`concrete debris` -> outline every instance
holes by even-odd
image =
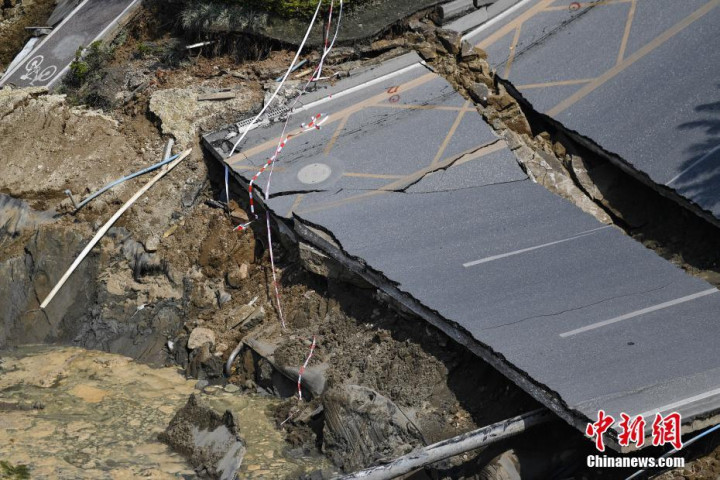
[[[200,402],[195,394],[192,394],[184,407],[178,411],[171,421],[167,429],[159,435],[159,439],[167,444],[175,451],[186,457],[195,468],[199,475],[228,480],[235,478],[235,473],[242,464],[246,449],[244,443],[239,435],[235,420],[231,412],[227,409],[222,416],[210,407]]]
[[[193,329],[188,339],[187,348],[190,350],[194,350],[206,344],[213,346],[215,343],[215,335],[213,331],[207,328],[202,327],[198,327]]]
[[[299,242],[299,255],[302,266],[309,271],[330,279],[346,282],[363,288],[368,286],[367,282],[352,273],[339,263],[323,253],[319,250],[305,242]]]
[[[186,88],[171,88],[154,92],[150,99],[149,110],[160,119],[163,133],[174,137],[178,144],[182,146],[192,145],[199,130],[206,130],[218,125],[231,122],[238,111],[249,111],[258,106],[258,98],[251,90],[236,91],[235,97],[222,102],[211,102],[199,101],[199,96],[205,95],[203,87],[190,87]]]
[[[263,306],[255,307],[251,305],[243,305],[239,310],[236,316],[229,319],[233,325],[229,325],[229,329],[239,328],[243,330],[250,330],[262,322],[265,317],[265,310]]]
[[[150,235],[145,241],[144,246],[146,251],[149,252],[156,252],[158,249],[160,240],[158,236],[156,235]]]
[[[335,464],[346,470],[353,470],[375,463],[384,459],[391,459],[405,454],[423,443],[423,436],[414,423],[396,404],[386,397],[367,387],[356,385],[345,385],[327,391],[323,397],[323,405],[325,413],[325,425],[323,430],[326,452]]]
[[[216,294],[217,298],[218,306],[221,307],[232,299],[231,295],[225,291],[221,289],[219,290],[218,290]]]
[[[219,101],[232,99],[236,98],[237,94],[231,91],[226,92],[222,92],[200,95],[197,98],[198,101]]]

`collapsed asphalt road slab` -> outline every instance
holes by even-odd
[[[140,4],[140,0],[85,0],[75,7],[28,55],[0,79],[0,86],[13,85],[17,87],[40,86],[52,87],[61,79],[74,59],[78,48],[86,47],[95,41],[99,40],[119,26]]]
[[[688,429],[700,428],[690,421],[714,414],[720,406],[720,373],[716,360],[707,355],[720,328],[715,321],[720,304],[719,292],[703,281],[689,276],[613,227],[604,224],[529,179],[502,138],[498,139],[476,110],[443,79],[424,68],[405,67],[397,74],[341,93],[342,81],[332,95],[304,105],[291,121],[293,133],[316,112],[330,115],[321,129],[298,134],[287,143],[274,170],[268,208],[301,238],[356,272],[406,308],[420,315],[478,354],[567,421],[583,430],[601,408],[616,416],[621,412],[646,415],[650,425],[656,412],[681,411]],[[247,184],[276,149],[283,125],[279,122],[253,130],[236,154],[228,158],[238,131],[236,124],[203,138],[216,157],[230,166],[241,183]],[[257,200],[267,181],[262,176],[255,185]]]
[[[488,51],[490,62],[501,76],[511,82],[534,109],[549,116],[577,134],[586,145],[610,153],[610,158],[631,174],[717,223],[720,219],[720,83],[720,37],[717,26],[720,21],[720,3],[716,0],[642,0],[580,3],[555,0],[529,0],[503,22],[470,37],[469,41]]]

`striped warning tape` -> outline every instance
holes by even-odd
[[[314,350],[316,346],[316,336],[313,336],[312,342],[309,354],[304,363],[299,370],[298,381],[297,386],[298,384],[298,396],[299,400],[302,400],[302,389],[301,387],[302,377],[309,362],[313,355]]]
[[[322,124],[328,119],[328,115],[320,113],[313,116],[308,124],[301,124],[299,133],[286,135],[287,128],[295,106],[313,81],[320,77],[325,59],[333,47],[338,34],[342,15],[343,0],[340,0],[340,7],[336,29],[332,42],[328,43],[333,10],[334,0],[331,1],[328,24],[325,34],[325,43],[322,56],[315,70],[301,91],[296,97],[288,111],[278,145],[274,153],[250,181],[248,188],[249,200],[252,217],[250,221],[235,227],[233,231],[244,231],[253,221],[258,219],[255,209],[253,193],[253,187],[259,176],[269,168],[268,177],[265,192],[265,201],[269,200],[271,181],[274,165],[287,142],[294,136],[300,135],[312,130],[319,130]],[[269,211],[266,210],[266,221],[268,244],[274,288],[278,313],[283,331],[286,327],[283,314],[272,246],[272,237],[270,223]],[[244,137],[250,127],[233,146],[233,151]],[[313,350],[315,341],[313,337]],[[279,92],[279,86],[275,93]],[[310,355],[312,357],[312,348]]]
[[[255,209],[255,201],[253,193],[254,189],[254,185],[258,179],[278,158],[280,154],[287,144],[290,139],[303,133],[314,130],[319,130],[322,124],[326,122],[329,117],[327,114],[320,113],[313,116],[308,124],[300,124],[300,133],[294,134],[290,134],[280,141],[274,153],[261,168],[252,178],[249,184],[248,190],[251,213],[253,220],[236,226],[233,230],[238,231],[245,230],[253,221],[259,219]],[[270,179],[268,179],[265,192],[266,201],[269,197],[269,193]]]

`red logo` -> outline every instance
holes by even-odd
[[[601,452],[605,451],[603,436],[604,433],[614,424],[615,420],[612,416],[606,415],[604,410],[599,410],[598,415],[598,420],[594,423],[588,424],[586,428],[586,434],[590,437],[596,436],[596,448]]]
[[[663,417],[660,413],[656,414],[652,427],[652,446],[661,446],[668,443],[678,450],[682,448],[681,429],[681,414],[674,412]],[[619,423],[620,431],[618,438],[619,445],[624,447],[633,444],[639,448],[643,446],[645,441],[645,432],[646,421],[641,415],[631,417],[625,413],[620,413],[621,419]],[[599,410],[597,422],[587,424],[586,435],[591,438],[595,437],[596,448],[601,452],[605,451],[603,435],[616,421],[611,415],[607,415],[604,410]]]
[[[621,413],[622,420],[620,423],[620,427],[622,431],[619,436],[619,446],[628,446],[633,442],[639,449],[644,443],[644,431],[646,423],[643,417],[639,415],[633,418],[624,413]]]
[[[658,413],[655,418],[652,425],[652,442],[653,446],[659,446],[668,443],[672,444],[674,448],[678,450],[682,448],[681,431],[681,417],[679,413],[674,412],[664,417]]]

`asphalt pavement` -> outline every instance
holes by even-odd
[[[611,226],[604,225],[566,201],[531,181],[518,165],[514,155],[474,109],[444,80],[412,60],[412,56],[400,60],[400,74],[380,76],[363,85],[341,82],[331,90],[316,92],[289,121],[292,133],[275,167],[267,206],[298,233],[310,225],[330,233],[337,245],[316,244],[334,257],[363,261],[378,287],[401,302],[420,306],[415,310],[486,359],[563,418],[580,429],[596,417],[599,408],[617,416],[621,412],[646,415],[650,425],[656,412],[681,411],[687,425],[695,416],[713,414],[720,405],[720,366],[711,354],[720,326],[716,321],[720,305],[718,290],[687,274]],[[236,125],[205,136],[205,142],[219,159],[227,163],[241,181],[247,183],[276,149],[283,124],[273,123],[253,130],[235,155],[227,158],[238,131]],[[302,131],[301,125],[319,112],[329,117],[320,130]],[[256,199],[266,187],[267,171],[256,182]]]
[[[140,0],[84,0],[68,13],[64,18],[13,70],[7,72],[0,80],[0,86],[11,84],[18,87],[39,86],[51,87],[61,79],[74,59],[79,47],[86,47],[95,41],[100,39],[111,30],[140,4]],[[65,8],[73,5],[65,1],[61,6]]]
[[[675,192],[684,202],[720,222],[720,28],[720,0],[618,0],[582,3],[557,0],[528,0],[510,17],[490,29],[471,36],[470,41],[488,51],[490,61],[500,76],[509,80],[534,107],[612,155],[614,161],[641,180],[662,191]]]

